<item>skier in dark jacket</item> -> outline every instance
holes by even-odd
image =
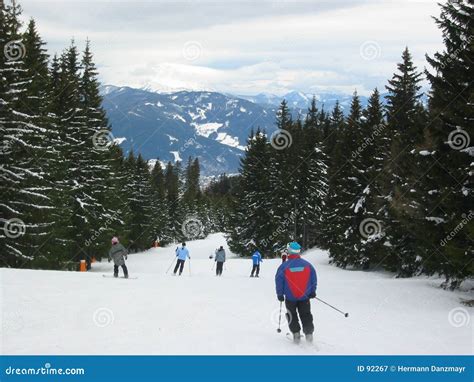
[[[126,248],[120,243],[117,237],[113,237],[111,241],[113,245],[109,251],[109,263],[112,259],[114,262],[114,277],[118,277],[118,267],[121,266],[124,274],[124,278],[128,278],[128,270],[125,264],[125,259],[127,259],[128,252]]]
[[[221,276],[222,274],[224,262],[226,261],[226,254],[224,249],[223,246],[219,246],[221,247],[215,252],[216,272],[216,276]]]
[[[301,337],[300,331],[301,327],[299,321],[300,318],[306,339],[310,342],[313,340],[314,325],[313,324],[313,317],[311,313],[311,306],[310,299],[316,297],[317,277],[314,267],[307,261],[301,258],[300,254],[301,250],[301,246],[295,242],[291,242],[288,246],[288,259],[280,265],[275,276],[276,292],[278,300],[281,302],[285,301],[287,312],[286,316],[295,342],[299,342]]]
[[[255,277],[259,278],[260,264],[263,261],[260,253],[257,249],[252,256],[252,263],[253,265],[250,277],[254,277],[254,273],[255,275]]]

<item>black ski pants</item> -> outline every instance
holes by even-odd
[[[219,276],[222,274],[223,270],[223,268],[224,262],[216,262],[216,275]]]
[[[254,264],[251,272],[251,276],[254,276],[254,273],[256,273],[256,276],[259,276],[260,266],[259,264]]]
[[[301,328],[299,321],[300,318],[302,325],[304,334],[312,334],[314,330],[313,319],[311,312],[311,303],[309,299],[305,300],[299,301],[292,301],[286,300],[285,303],[287,311],[286,315],[291,333],[295,333],[300,332]]]
[[[128,274],[128,270],[125,264],[123,265],[121,265],[124,275],[125,276],[129,275]],[[118,265],[114,265],[114,275],[117,275],[118,277],[119,267]]]
[[[176,265],[174,269],[174,274],[176,274],[179,268],[179,274],[181,274],[182,273],[184,268],[185,260],[178,259]]]

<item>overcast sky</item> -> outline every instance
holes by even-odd
[[[180,89],[207,89],[239,94],[253,94],[265,92],[281,95],[291,90],[313,93],[326,90],[350,93],[356,88],[362,94],[367,94],[376,86],[382,89],[395,70],[403,48],[408,45],[416,63],[422,70],[426,64],[424,55],[442,49],[441,35],[430,16],[439,16],[439,8],[434,0],[315,0],[293,1],[288,0],[256,1],[175,1],[65,0],[59,1],[21,0],[25,18],[34,17],[50,52],[59,52],[74,38],[82,50],[87,36],[91,41],[102,83],[167,90]]]

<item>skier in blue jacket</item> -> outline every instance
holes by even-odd
[[[255,275],[255,277],[259,278],[260,265],[263,261],[260,253],[257,249],[253,254],[252,257],[252,261],[253,265],[250,277],[254,277],[254,273]]]
[[[181,248],[177,248],[176,251],[176,256],[178,259],[173,273],[175,276],[179,268],[179,275],[181,275],[182,274],[186,258],[191,259],[189,255],[189,251],[186,247],[186,243],[183,242]]]
[[[307,261],[301,258],[301,246],[296,242],[292,242],[288,244],[288,259],[280,265],[275,276],[276,292],[278,300],[281,302],[285,301],[287,312],[286,317],[295,342],[299,342],[301,337],[300,333],[301,327],[299,321],[300,318],[306,339],[310,342],[313,340],[314,327],[310,299],[316,297],[317,277],[314,267]]]

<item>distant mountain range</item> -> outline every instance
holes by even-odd
[[[295,116],[305,114],[313,95],[299,92],[292,92],[280,97],[269,94],[261,94],[254,96],[239,96],[207,91],[181,91],[169,93],[160,93],[147,90],[108,85],[100,88],[104,99],[103,104],[112,127],[112,133],[127,154],[132,148],[135,153],[141,153],[146,160],[159,160],[163,163],[180,160],[186,161],[189,156],[199,157],[203,175],[217,175],[223,173],[234,173],[238,171],[240,158],[243,154],[250,131],[259,127],[266,130],[270,135],[275,129],[275,119],[276,111],[282,99],[286,99]],[[318,107],[324,106],[326,110],[332,109],[337,99],[345,111],[349,110],[351,95],[328,94],[317,94]],[[360,97],[364,106],[367,102],[366,97]]]

